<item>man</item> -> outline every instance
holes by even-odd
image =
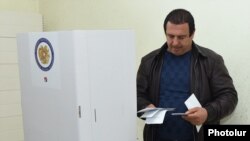
[[[168,14],[164,22],[164,30],[166,35],[167,41],[161,48],[155,50],[143,57],[137,74],[137,106],[138,110],[148,107],[153,107],[176,108],[174,112],[182,112],[186,114],[185,116],[173,116],[170,111],[166,113],[163,124],[146,124],[144,128],[144,141],[203,141],[203,130],[197,131],[194,125],[209,124],[219,124],[221,119],[231,114],[234,110],[238,101],[237,93],[233,84],[233,82],[224,63],[223,58],[212,50],[202,47],[194,43],[193,39],[195,31],[195,26],[193,17],[190,12],[184,9],[175,9]],[[184,101],[193,93],[199,101],[202,107],[196,107],[188,110],[184,103]]]

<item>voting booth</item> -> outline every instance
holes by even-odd
[[[24,141],[136,141],[136,107],[135,46],[134,35],[132,31],[128,30],[81,30],[77,31],[39,32],[17,34],[18,57],[21,86],[21,97],[23,117],[24,137]]]

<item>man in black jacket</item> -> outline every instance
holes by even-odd
[[[193,39],[195,31],[195,26],[193,17],[190,12],[184,9],[175,9],[168,14],[164,22],[164,30],[166,35],[167,41],[161,48],[155,50],[143,57],[137,74],[137,106],[138,110],[148,107],[176,108],[174,112],[181,112],[187,114],[184,116],[172,116],[171,112],[167,112],[163,124],[146,124],[144,128],[144,141],[202,141],[204,140],[202,127],[198,132],[195,127],[196,125],[215,124],[219,124],[221,119],[231,114],[234,110],[238,101],[237,93],[233,84],[233,82],[224,63],[223,58],[212,50],[202,47],[194,43]],[[202,107],[197,107],[189,109],[185,106],[184,101],[192,94],[194,94],[200,103]]]

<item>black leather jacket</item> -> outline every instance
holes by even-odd
[[[238,100],[237,93],[233,84],[233,82],[224,63],[223,58],[212,50],[202,47],[201,47],[193,42],[192,47],[191,70],[191,93],[194,93],[201,104],[203,108],[207,109],[208,115],[207,121],[203,124],[219,124],[221,119],[227,116],[233,112],[237,104]],[[148,54],[142,58],[141,63],[139,69],[137,73],[137,110],[140,110],[152,103],[157,106],[159,101],[159,92],[161,68],[162,68],[164,52],[165,52],[167,48],[166,42],[162,47]],[[148,125],[146,124],[144,128],[144,141],[154,141],[155,129],[154,125]],[[195,127],[194,130],[195,141],[203,141],[203,129],[202,127],[198,134]]]

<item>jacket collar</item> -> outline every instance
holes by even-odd
[[[201,46],[200,46],[195,43],[194,42],[193,40],[192,45],[192,51],[196,53],[198,55],[200,55],[206,58],[207,56],[207,55],[202,49],[201,51]]]

